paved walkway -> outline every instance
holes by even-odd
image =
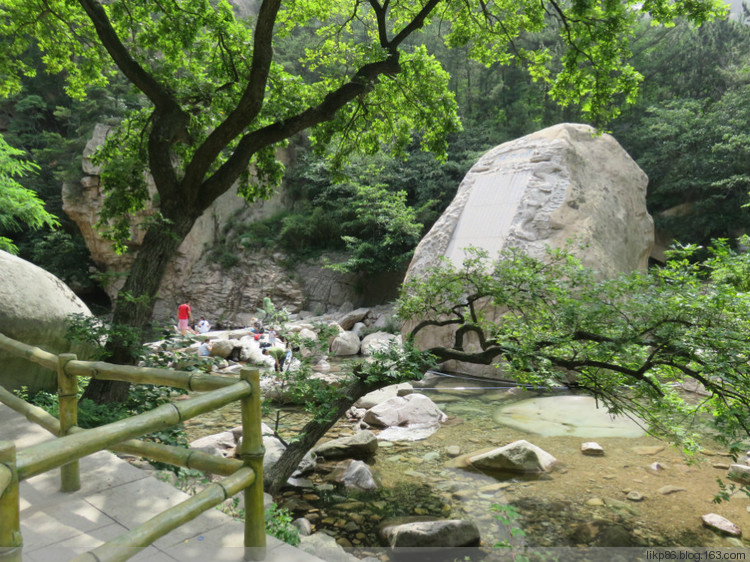
[[[134,467],[111,453],[103,451],[80,460],[81,489],[73,493],[61,493],[59,469],[28,479],[20,484],[20,509],[24,561],[39,562],[67,561],[123,533],[190,496]],[[216,509],[211,509],[159,539],[151,546],[141,551],[130,560],[165,562],[177,560],[181,562],[243,561],[243,524]],[[13,440],[19,450],[55,437],[0,403],[0,440]],[[267,562],[322,562],[320,559],[288,545],[271,536],[267,536]]]

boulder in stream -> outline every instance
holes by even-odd
[[[447,416],[436,406],[434,402],[424,395],[415,393],[404,396],[396,396],[387,400],[368,410],[363,419],[365,423],[378,427],[407,426],[425,426],[436,425],[447,420]]]
[[[453,519],[451,520],[416,521],[411,522],[391,524],[387,522],[381,527],[379,532],[383,540],[393,548],[402,547],[460,547],[479,546],[480,536],[477,525],[470,521]]]
[[[366,458],[372,456],[378,448],[378,444],[377,439],[371,431],[365,430],[358,432],[351,436],[344,437],[328,441],[314,448],[313,451],[317,456],[330,459],[339,458]]]
[[[702,521],[704,526],[716,531],[733,536],[741,536],[742,534],[741,528],[722,516],[714,513],[710,513],[702,516]]]
[[[377,484],[370,469],[363,461],[357,460],[349,460],[336,467],[329,478],[344,485],[346,489],[364,491],[373,491],[377,489]]]
[[[524,440],[519,440],[504,446],[469,458],[470,465],[482,469],[526,473],[547,472],[557,461],[555,457],[538,447]]]

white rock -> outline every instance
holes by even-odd
[[[369,409],[395,396],[404,396],[413,393],[413,386],[409,383],[399,383],[401,384],[390,385],[367,394],[361,397],[354,405],[357,408]]]
[[[604,455],[604,449],[598,443],[594,442],[585,442],[581,444],[581,451],[584,455],[599,456]]]
[[[368,466],[363,461],[357,460],[352,460],[335,469],[331,475],[334,480],[343,484],[348,489],[367,491],[372,491],[377,489],[377,484]]]
[[[750,466],[741,464],[731,464],[728,471],[727,476],[728,479],[741,484],[750,484]]]
[[[474,466],[481,469],[497,470],[527,473],[546,472],[558,461],[555,457],[538,447],[524,440],[518,440],[510,444],[479,455],[470,457],[469,462]]]
[[[438,520],[434,521],[420,521],[391,525],[385,524],[379,533],[392,548],[404,547],[458,547],[477,546],[480,541],[479,531],[475,523],[462,520]]]
[[[363,419],[366,424],[380,427],[401,426],[407,425],[428,426],[436,425],[447,420],[447,416],[426,396],[417,393],[404,396],[396,396],[387,400],[368,410]]]
[[[357,355],[360,350],[360,340],[358,335],[352,332],[343,332],[334,338],[330,345],[330,353],[334,356],[346,356]]]
[[[363,337],[361,344],[361,353],[366,356],[371,356],[376,351],[385,350],[391,342],[401,343],[401,336],[397,336],[386,332],[376,332]]]
[[[736,536],[741,536],[742,532],[738,526],[722,516],[714,513],[710,513],[702,516],[703,525],[714,530],[716,530],[729,535]]]

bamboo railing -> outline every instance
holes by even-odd
[[[226,476],[223,480],[208,485],[203,491],[155,516],[141,525],[79,557],[75,561],[115,562],[129,559],[157,539],[241,491],[245,494],[244,560],[263,560],[265,556],[265,526],[263,502],[263,447],[262,443],[259,374],[257,369],[242,368],[239,381],[224,377],[162,369],[115,365],[102,362],[79,361],[73,354],[56,355],[12,339],[0,333],[0,349],[57,372],[60,419],[21,399],[0,385],[0,401],[59,438],[17,451],[13,442],[0,441],[0,560],[21,561],[22,541],[20,525],[19,482],[57,467],[61,467],[61,492],[71,492],[80,489],[79,459],[104,449],[138,455],[152,460]],[[77,381],[80,376],[106,380],[118,380],[141,384],[157,384],[206,393],[183,401],[165,404],[145,413],[92,429],[77,427]],[[240,460],[223,458],[193,450],[138,440],[137,437],[166,428],[239,400],[241,405],[243,438],[239,452]]]

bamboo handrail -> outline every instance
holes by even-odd
[[[94,361],[72,360],[67,363],[66,370],[71,375],[88,377],[104,380],[117,380],[140,384],[153,384],[170,386],[195,391],[207,391],[232,385],[237,381],[233,378],[216,375],[200,374],[163,368],[143,367],[110,364],[102,361]],[[58,356],[41,349],[12,339],[0,333],[0,349],[36,363],[53,371],[57,369]]]
[[[37,347],[28,345],[24,343],[14,340],[0,333],[0,348],[8,352],[12,353],[51,370],[55,370],[57,366],[57,355],[48,352]]]
[[[265,532],[263,510],[263,485],[262,466],[264,451],[260,426],[260,391],[258,369],[243,368],[239,383],[230,378],[162,369],[113,365],[107,363],[79,361],[71,354],[55,355],[0,334],[0,348],[58,372],[58,400],[60,407],[60,420],[0,387],[0,401],[60,438],[17,451],[13,442],[0,442],[0,546],[0,558],[21,562],[21,542],[18,482],[63,465],[62,491],[78,489],[78,459],[106,448],[142,455],[152,459],[229,476],[222,481],[211,484],[202,492],[154,517],[142,525],[76,559],[112,562],[129,559],[155,540],[244,489],[246,507],[244,559],[262,560],[265,556]],[[159,384],[209,393],[176,403],[167,403],[148,412],[86,431],[77,426],[77,375],[145,384]],[[169,427],[237,400],[241,402],[244,443],[240,450],[241,461],[217,457],[198,451],[136,440],[131,438]]]
[[[233,473],[244,464],[239,459],[224,458],[201,451],[134,439],[129,439],[108,447],[113,451],[140,456],[159,462],[163,462],[186,468],[227,476]],[[12,409],[56,436],[60,434],[60,424],[59,420],[41,408],[30,404],[0,386],[0,401]],[[74,426],[69,433],[85,432],[89,430]]]
[[[246,381],[239,381],[230,386],[175,404],[171,403],[160,406],[148,412],[109,424],[29,447],[18,453],[18,472],[20,481],[26,479],[111,446],[128,439],[170,427],[192,417],[222,406],[249,395],[252,391],[251,387]]]
[[[256,481],[256,475],[252,469],[246,467],[239,470],[231,476],[221,481],[209,484],[204,490],[179,504],[168,509],[129,531],[81,556],[74,558],[72,562],[85,562],[89,561],[110,562],[120,562],[128,559],[137,553],[134,549],[148,546],[168,532],[193,519],[205,511],[221,503],[252,484]]]
[[[112,364],[101,361],[94,362],[79,360],[69,361],[67,366],[68,372],[77,376],[89,377],[101,380],[112,380],[123,381],[138,384],[149,384],[162,385],[194,391],[206,391],[229,386],[235,383],[237,379],[215,375],[208,375],[162,368],[129,366]]]

